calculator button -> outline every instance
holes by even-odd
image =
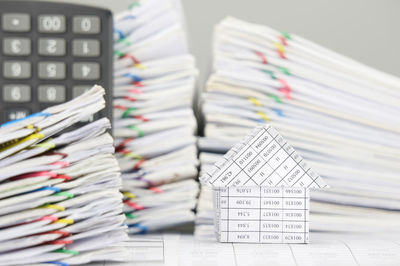
[[[91,89],[91,86],[81,85],[77,86],[75,86],[73,87],[72,96],[74,98],[81,95]]]
[[[75,16],[73,19],[73,31],[74,33],[85,34],[95,34],[100,33],[101,28],[100,23],[100,18],[96,16]]]
[[[39,32],[44,33],[62,33],[66,31],[66,25],[65,16],[63,15],[39,15],[38,18],[38,28]]]
[[[31,26],[29,14],[19,13],[4,13],[2,17],[2,29],[5,31],[21,32],[25,32],[29,31]]]
[[[46,56],[64,56],[66,53],[66,42],[64,39],[58,38],[40,38],[39,40],[38,47],[38,51],[39,55]]]
[[[29,85],[11,84],[7,85],[3,85],[3,101],[6,102],[29,102],[31,99],[31,89]]]
[[[38,65],[38,76],[40,79],[57,80],[65,79],[66,75],[66,68],[65,63],[59,62],[40,62]]]
[[[7,55],[24,56],[29,55],[31,52],[31,40],[27,38],[4,38],[3,41],[3,54]]]
[[[8,121],[24,118],[30,114],[30,110],[26,108],[14,108],[7,110],[3,113],[5,113],[5,120]]]
[[[77,40],[73,40],[72,47],[72,52],[74,56],[85,57],[96,57],[100,55],[100,44],[99,40],[81,39],[75,39]]]
[[[50,103],[55,102],[53,103],[64,102],[66,99],[66,90],[64,86],[58,85],[42,85],[38,87],[38,96],[39,102],[43,102]]]
[[[26,79],[31,77],[31,66],[30,62],[22,61],[5,61],[3,64],[3,74],[4,78],[15,79]]]
[[[100,77],[100,67],[99,63],[74,63],[72,73],[73,79],[80,80],[98,80]]]

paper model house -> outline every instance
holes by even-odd
[[[325,183],[316,173],[311,170],[303,160],[275,129],[267,125],[261,125],[256,128],[239,143],[232,148],[224,155],[222,160],[216,163],[213,168],[201,177],[201,182],[205,185],[212,187],[214,192],[215,226],[216,235],[220,242],[276,243],[309,243],[309,189],[328,187]]]

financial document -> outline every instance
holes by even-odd
[[[90,265],[95,266],[126,266],[131,265],[142,266],[200,266],[204,265],[223,266],[262,266],[266,265],[311,266],[315,265],[334,266],[340,265],[345,266],[349,265],[360,266],[378,265],[383,266],[400,266],[400,240],[394,236],[347,235],[312,233],[309,244],[254,244],[232,243],[219,243],[214,240],[198,240],[190,235],[153,235],[133,238],[125,244],[131,251],[133,261],[124,263],[113,263],[107,262]]]

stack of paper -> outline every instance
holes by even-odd
[[[136,1],[130,9],[116,15],[115,23],[114,100],[114,134],[118,159],[122,172],[126,222],[131,233],[140,233],[174,227],[194,221],[194,209],[198,192],[198,185],[194,180],[198,173],[198,165],[196,141],[197,122],[193,112],[192,105],[198,71],[195,67],[195,60],[188,52],[182,16],[177,2],[166,0]]]
[[[208,80],[206,91],[202,97],[202,109],[205,122],[204,137],[200,141],[202,169],[215,162],[219,154],[224,153],[259,123],[267,123],[279,130],[282,135],[332,187],[326,191],[311,192],[311,230],[358,231],[400,230],[395,221],[399,219],[400,203],[400,175],[400,79],[369,67],[331,51],[298,36],[279,32],[264,26],[249,23],[232,18],[226,18],[216,26],[214,40],[214,72]],[[208,210],[200,210],[199,222],[204,223],[204,215]],[[202,193],[200,199],[210,197]],[[200,202],[199,206],[212,206]]]
[[[92,115],[104,107],[104,88],[95,85],[92,89],[75,99],[63,104],[51,107],[39,113],[1,125],[0,132],[0,265],[25,265],[33,263],[50,263],[62,265],[80,264],[103,259],[122,260],[126,257],[125,250],[112,246],[128,239],[123,225],[124,217],[122,211],[122,196],[120,192],[121,182],[118,164],[114,156],[113,138],[105,131],[111,127],[108,118],[103,118],[71,131],[55,136],[55,134]]]

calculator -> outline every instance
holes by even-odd
[[[33,113],[38,112],[50,106],[68,101],[89,89],[95,84],[103,86],[106,90],[106,108],[88,120],[91,120],[106,116],[111,120],[112,114],[112,90],[113,80],[112,51],[113,47],[112,22],[112,15],[109,10],[88,6],[57,2],[23,1],[0,1],[0,123],[21,118]]]

